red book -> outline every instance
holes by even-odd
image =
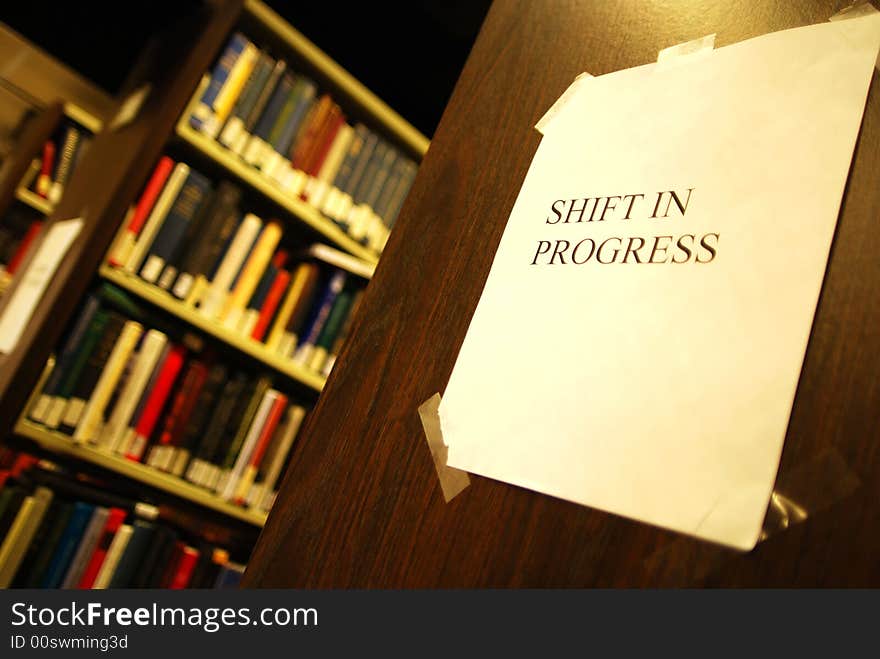
[[[116,533],[126,517],[126,510],[118,508],[111,508],[107,520],[87,566],[84,571],[78,585],[78,589],[90,589],[93,585]]]
[[[148,398],[135,429],[135,437],[125,457],[134,461],[141,461],[148,441],[153,432],[160,413],[165,404],[174,383],[182,367],[187,350],[181,345],[174,345],[170,350],[164,362],[154,387]]]
[[[271,261],[274,266],[280,270],[284,267],[287,261],[289,254],[287,250],[283,249],[278,249],[273,256]]]
[[[41,170],[36,180],[35,190],[40,197],[47,198],[52,182],[52,172],[54,167],[56,148],[53,142],[50,140],[44,144]]]
[[[328,130],[324,133],[320,147],[316,150],[314,158],[308,167],[307,173],[314,176],[318,174],[337,134],[342,125],[345,121],[345,116],[340,112],[336,112],[332,118]]]
[[[176,445],[194,408],[199,395],[208,375],[208,370],[204,362],[194,361],[189,363],[169,414],[166,418],[165,425],[159,438],[158,443],[162,445]]]
[[[11,275],[15,274],[16,270],[24,260],[32,247],[37,236],[40,232],[44,224],[44,220],[35,220],[30,225],[28,229],[15,252],[11,258],[6,268],[7,272]]]
[[[263,305],[260,310],[260,314],[252,332],[251,337],[258,341],[262,341],[279,305],[283,295],[287,289],[290,279],[290,273],[284,270],[280,270],[274,280],[267,295]]]
[[[183,547],[182,552],[177,563],[177,567],[168,585],[168,589],[184,589],[188,586],[191,579],[200,554],[198,550],[188,545]]]
[[[159,161],[138,202],[124,233],[108,262],[115,267],[123,267],[129,253],[145,223],[175,164],[171,158],[163,156]]]
[[[273,437],[288,404],[288,397],[280,394],[270,409],[251,456],[236,488],[236,495],[233,502],[239,505],[245,505],[248,492],[256,477],[260,465]]]

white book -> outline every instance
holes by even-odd
[[[305,196],[311,205],[320,208],[327,193],[347,153],[355,130],[349,125],[344,123],[340,127],[337,133],[324,161],[315,177],[311,179],[305,191]]]
[[[133,526],[126,524],[122,524],[119,528],[114,536],[103,563],[93,584],[93,589],[99,590],[107,588],[112,578],[120,559],[128,544],[133,532]]]
[[[162,224],[167,216],[183,185],[190,171],[189,166],[184,163],[178,163],[170,175],[151,212],[124,266],[124,271],[132,274],[137,272]]]
[[[98,437],[103,421],[105,408],[143,331],[143,327],[139,322],[129,320],[125,323],[118,339],[111,352],[76,428],[73,438],[78,442],[95,441]]]
[[[168,341],[167,336],[158,330],[150,329],[144,337],[140,349],[135,357],[136,362],[100,438],[100,447],[112,451],[117,451],[122,444],[129,428],[132,416],[152,375]]]
[[[271,447],[271,455],[265,457],[269,462],[264,478],[253,486],[248,501],[250,505],[259,505],[274,489],[286,463],[290,452],[306,414],[306,410],[301,406],[293,404],[288,408],[284,426],[279,437],[277,447]]]
[[[248,255],[263,225],[263,221],[254,214],[248,213],[239,227],[230,245],[222,259],[217,271],[206,292],[200,308],[200,314],[210,318],[216,318],[222,310],[231,285],[235,277]]]
[[[219,489],[221,498],[229,500],[233,499],[238,480],[248,463],[265,424],[270,411],[275,403],[282,394],[274,389],[268,389],[262,399],[234,464],[232,468],[226,476],[225,481]]]

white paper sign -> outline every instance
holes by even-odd
[[[450,466],[737,548],[751,549],[757,541],[773,484],[880,38],[880,19],[877,15],[776,33],[712,51],[673,66],[648,65],[586,80],[554,119],[535,156],[514,207],[439,409]]]
[[[11,298],[0,319],[0,353],[9,353],[15,348],[44,292],[62,259],[82,228],[82,220],[78,218],[55,222],[48,230],[34,257],[25,271],[21,273],[22,280],[13,292]]]

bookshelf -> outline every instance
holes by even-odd
[[[18,187],[15,192],[15,198],[31,208],[44,215],[48,215],[52,212],[53,208],[52,204],[46,199],[27,189],[22,187]]]
[[[286,478],[253,554],[244,583],[246,587],[305,588],[716,587],[831,587],[876,585],[880,532],[877,499],[880,452],[875,450],[880,406],[876,367],[880,346],[880,308],[875,299],[880,280],[880,236],[875,227],[880,194],[875,180],[880,163],[880,98],[874,77],[793,409],[777,482],[780,492],[807,492],[806,501],[817,501],[833,491],[832,503],[809,506],[809,516],[745,555],[482,477],[473,476],[469,488],[445,504],[416,408],[446,386],[517,194],[541,137],[532,127],[580,73],[603,74],[653,61],[661,48],[716,32],[719,47],[777,30],[824,22],[836,10],[819,1],[773,5],[751,0],[729,13],[695,11],[695,3],[633,4],[626,9],[604,2],[574,3],[557,12],[540,3],[493,3],[431,144],[431,150],[391,236],[352,333],[303,436],[295,472],[321,477]],[[369,414],[350,414],[353,407],[371,410]],[[589,412],[589,392],[584,392],[584,412]]]
[[[235,519],[261,528],[267,516],[263,513],[233,505],[208,492],[177,477],[109,453],[85,445],[74,443],[70,437],[58,432],[48,430],[25,419],[20,419],[14,429],[15,433],[33,441],[42,448],[56,455],[92,464],[129,479],[157,489]]]
[[[113,236],[119,235],[127,209],[136,201],[160,156],[170,151],[179,162],[209,163],[206,170],[215,184],[221,178],[243,187],[248,207],[281,209],[291,240],[284,246],[293,251],[318,239],[332,246],[314,245],[305,257],[344,270],[366,281],[373,276],[379,256],[309,204],[288,193],[256,169],[250,168],[218,143],[192,128],[188,121],[194,103],[199,100],[206,76],[233,32],[238,29],[263,41],[275,56],[289,60],[291,68],[313,76],[320,90],[333,94],[352,122],[360,120],[407,156],[419,161],[429,147],[427,139],[261,2],[220,0],[200,6],[156,38],[134,68],[115,106],[99,121],[73,103],[65,104],[64,114],[97,133],[85,161],[77,168],[61,200],[54,208],[22,188],[14,191],[15,197],[47,216],[47,225],[73,217],[84,217],[84,227],[33,313],[32,330],[8,355],[0,355],[0,420],[4,429],[61,460],[90,465],[119,477],[120,482],[142,484],[254,528],[261,528],[267,518],[258,505],[245,508],[228,501],[245,502],[238,493],[223,492],[223,479],[216,489],[222,496],[194,483],[190,472],[183,478],[82,442],[27,417],[28,398],[42,391],[37,375],[60,344],[63,331],[80,312],[87,294],[103,281],[164,312],[176,329],[192,328],[216,341],[219,354],[228,356],[229,373],[248,370],[255,379],[267,371],[277,375],[278,389],[297,391],[285,413],[300,407],[296,428],[325,386],[326,378],[205,316],[161,288],[105,263]],[[153,88],[142,108],[130,122],[112,130],[104,128],[129,94],[147,81]],[[155,407],[167,416],[172,398]],[[195,348],[185,359],[197,362],[202,357]],[[257,487],[254,500],[270,505]],[[323,287],[334,280],[336,274],[320,281]]]
[[[138,297],[164,310],[187,324],[200,330],[276,372],[286,376],[318,392],[322,390],[325,379],[319,375],[302,367],[288,359],[283,359],[263,346],[263,344],[245,337],[226,328],[216,321],[205,317],[192,308],[187,306],[165,291],[138,278],[102,264],[99,269],[99,275],[106,280],[132,293]]]

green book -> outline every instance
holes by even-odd
[[[343,291],[338,296],[331,310],[327,320],[316,342],[316,347],[322,348],[326,351],[329,352],[348,314],[354,296],[351,291]]]
[[[300,89],[304,86],[303,80],[289,75],[291,83],[290,91],[274,124],[269,134],[267,142],[274,147],[279,143],[282,133],[290,120],[296,107]]]
[[[239,452],[246,437],[256,414],[259,406],[266,392],[272,384],[268,377],[263,376],[257,382],[244,414],[241,419],[235,436],[232,442],[229,446],[222,464],[220,465],[223,470],[227,470],[233,467]]]

